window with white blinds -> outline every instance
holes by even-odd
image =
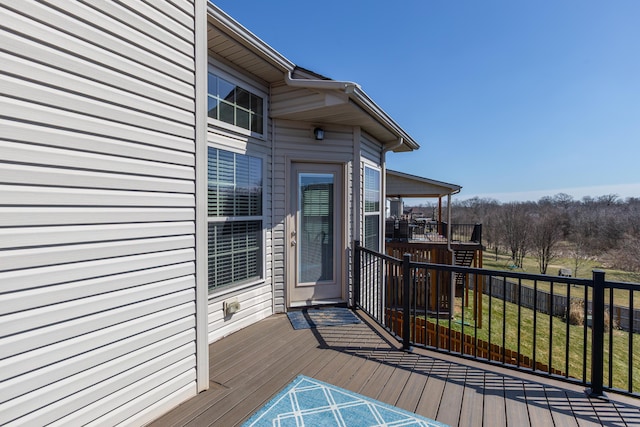
[[[233,285],[246,283],[260,279],[262,275],[262,261],[263,257],[262,230],[263,219],[262,214],[262,159],[209,147],[208,152],[208,259],[209,293]]]
[[[380,183],[381,174],[379,170],[366,166],[364,168],[364,246],[370,250],[380,251],[380,226],[381,182]]]

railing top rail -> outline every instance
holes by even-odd
[[[640,284],[636,283],[626,282],[615,282],[606,280],[605,283],[605,287],[614,289],[629,290],[636,291],[640,291]]]
[[[367,253],[375,256],[391,263],[402,264],[403,260],[372,250],[364,247],[363,246],[359,246],[359,250],[364,253]]]
[[[481,268],[448,265],[444,264],[436,264],[411,261],[411,268],[422,268],[465,273],[496,276],[508,278],[529,280],[533,280],[586,286],[592,283],[592,279],[574,278],[568,277],[528,273],[514,272],[499,270],[493,270]]]

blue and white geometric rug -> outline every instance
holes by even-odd
[[[353,427],[376,426],[383,427],[390,426],[417,427],[446,426],[441,423],[369,398],[347,390],[301,375],[299,375],[276,396],[244,423],[242,427],[305,427],[330,426]]]
[[[350,324],[361,323],[360,319],[348,308],[338,307],[324,307],[315,309],[306,309],[291,311],[287,313],[289,319],[294,329],[304,329],[331,326],[336,326]]]

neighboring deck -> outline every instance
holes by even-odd
[[[454,426],[590,426],[595,425],[640,426],[640,402],[634,399],[612,395],[610,401],[587,398],[582,388],[565,383],[423,350],[407,353],[399,350],[399,345],[383,331],[367,323],[345,326],[298,330],[292,328],[286,315],[275,315],[210,345],[210,370],[211,388],[185,403],[155,422],[154,426],[238,426],[299,374],[315,378]]]

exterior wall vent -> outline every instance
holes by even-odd
[[[223,303],[223,309],[226,317],[229,317],[236,313],[236,312],[240,310],[240,303],[236,300],[228,300]]]

